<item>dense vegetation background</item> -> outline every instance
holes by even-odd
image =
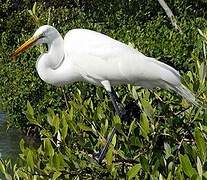
[[[87,28],[101,32],[130,45],[147,55],[155,57],[159,60],[163,61],[179,70],[183,77],[183,81],[199,99],[206,103],[206,80],[207,68],[206,64],[207,20],[207,5],[205,1],[187,0],[172,0],[166,1],[175,15],[183,33],[176,32],[165,13],[157,1],[135,0],[119,0],[107,1],[97,0],[45,1],[40,0],[34,5],[35,1],[17,0],[9,0],[0,2],[0,31],[1,35],[0,56],[0,80],[1,108],[7,113],[10,125],[20,127],[29,134],[35,133],[41,139],[36,146],[26,145],[22,139],[20,143],[21,154],[18,161],[14,163],[9,160],[0,161],[0,170],[6,178],[41,179],[72,178],[123,179],[129,178],[144,179],[184,179],[188,178],[197,179],[207,179],[206,152],[207,148],[206,139],[207,128],[206,124],[207,114],[206,109],[193,107],[180,97],[174,94],[163,90],[151,91],[129,85],[116,88],[120,98],[130,111],[128,115],[131,121],[123,122],[114,114],[112,106],[104,89],[85,83],[77,83],[60,88],[50,86],[40,80],[35,69],[35,61],[44,47],[36,47],[27,51],[15,60],[10,59],[9,54],[19,45],[32,35],[38,26],[45,24],[54,25],[63,36],[69,30],[75,28]],[[103,164],[99,165],[92,157],[93,152],[98,152],[104,145],[107,137],[114,125],[118,128],[118,133],[114,138]],[[61,134],[61,144],[57,143],[57,138]],[[138,102],[140,109],[130,102]]]

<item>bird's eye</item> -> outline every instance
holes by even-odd
[[[45,33],[43,33],[39,36],[42,38],[44,38],[45,37]]]

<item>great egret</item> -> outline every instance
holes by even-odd
[[[22,52],[33,45],[42,44],[47,44],[48,48],[48,52],[41,54],[36,63],[36,68],[39,75],[42,80],[53,85],[61,85],[78,81],[86,81],[98,85],[103,86],[109,94],[111,98],[117,114],[121,116],[121,112],[114,96],[112,89],[112,85],[125,84],[130,83],[148,88],[160,87],[161,88],[173,90],[195,105],[198,105],[198,103],[193,95],[180,81],[180,74],[172,67],[153,58],[145,56],[145,55],[123,43],[113,39],[101,33],[85,29],[74,29],[69,31],[66,35],[64,39],[54,27],[48,25],[44,25],[37,29],[33,36],[15,51],[11,56],[15,57]],[[114,128],[109,139],[107,144],[99,157],[99,162],[103,159],[109,143],[115,132],[115,128]]]

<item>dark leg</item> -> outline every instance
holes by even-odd
[[[126,107],[123,107],[123,106],[119,100],[119,99],[116,94],[116,93],[112,87],[112,91],[110,92],[109,93],[111,100],[117,115],[123,120],[128,123],[129,123],[129,117],[133,117],[134,118],[139,119],[139,118],[141,111],[141,110],[138,104],[134,101],[129,101],[131,102],[127,104]],[[100,153],[98,158],[98,162],[101,163],[104,158],[106,154],[110,144],[116,132],[116,128],[114,126],[111,133],[108,137],[107,140],[107,141],[104,147]]]
[[[112,87],[112,91],[110,93],[109,91],[110,98],[114,107],[117,114],[120,118],[121,118],[124,112],[123,112],[119,109],[124,109],[122,106],[121,108],[119,107],[120,103],[118,105],[119,100],[116,94],[116,93]]]
[[[114,126],[111,133],[108,137],[107,140],[107,141],[104,147],[101,151],[98,158],[98,163],[100,164],[104,158],[108,150],[110,144],[112,140],[112,139],[114,136],[116,132],[116,128]]]
[[[108,137],[107,140],[107,141],[104,147],[100,153],[98,158],[98,162],[101,163],[105,156],[111,142],[116,132],[116,128],[114,126],[111,133]],[[118,98],[114,90],[112,89],[111,93],[110,91],[109,93],[111,100],[117,114],[121,119],[125,113],[125,111],[121,111],[119,107],[117,102],[118,100]]]

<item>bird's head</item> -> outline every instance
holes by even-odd
[[[44,25],[40,27],[39,27],[31,38],[30,38],[23,44],[18,48],[11,54],[11,57],[15,58],[17,56],[22,52],[23,52],[29,48],[35,45],[40,44],[46,43],[46,44],[50,43],[59,36],[59,34],[57,30],[53,27],[49,25]]]

